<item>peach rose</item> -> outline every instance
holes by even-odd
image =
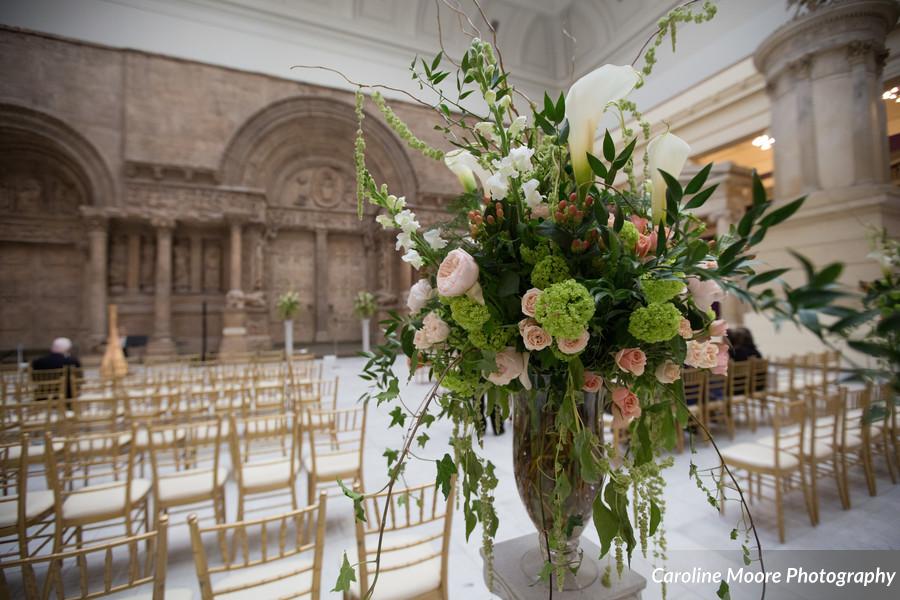
[[[728,326],[726,321],[722,319],[718,319],[713,321],[710,325],[709,330],[709,334],[712,336],[723,336],[726,334]]]
[[[530,288],[523,296],[521,302],[521,312],[529,317],[535,317],[535,306],[538,299],[542,295],[542,290],[535,288]]]
[[[637,228],[638,232],[642,233],[647,230],[647,226],[649,221],[646,219],[637,215],[633,215],[629,218],[633,225]]]
[[[670,384],[680,379],[681,367],[677,364],[670,360],[667,360],[658,366],[655,372],[656,379],[661,383],[666,384]]]
[[[685,360],[685,364],[692,367],[699,368],[712,368],[717,365],[719,350],[716,344],[706,341],[697,341],[693,340],[687,342],[687,352]]]
[[[525,389],[531,389],[531,383],[527,371],[529,353],[519,353],[512,347],[507,347],[495,356],[496,370],[488,375],[487,378],[493,384],[500,386],[509,384],[514,379],[518,378]]]
[[[727,376],[730,357],[727,345],[725,344],[716,344],[717,350],[716,362],[715,366],[711,367],[711,372],[716,375]]]
[[[518,327],[520,334],[523,338],[525,334],[525,329],[530,326],[539,326],[539,323],[534,319],[529,317],[522,319],[518,322]]]
[[[430,283],[427,279],[419,279],[410,289],[407,301],[407,306],[412,314],[418,313],[434,295],[434,291]]]
[[[590,335],[588,331],[584,330],[578,338],[570,339],[559,338],[557,341],[558,348],[562,353],[571,355],[576,354],[584,350],[589,340]]]
[[[525,347],[530,351],[539,351],[549,347],[552,343],[552,337],[548,332],[538,325],[529,325],[524,328],[522,335]]]
[[[548,219],[550,214],[549,205],[542,203],[531,208],[531,214],[532,218],[537,219]]]
[[[693,337],[693,332],[692,327],[690,321],[686,318],[682,318],[679,327],[679,335],[684,339],[689,339]]]
[[[624,417],[621,410],[614,403],[611,408],[612,413],[613,417],[612,425],[611,425],[613,429],[622,429],[627,428],[630,423],[632,419]]]
[[[705,312],[709,310],[714,302],[724,299],[725,294],[716,281],[712,280],[702,281],[695,277],[690,277],[688,280],[688,288],[696,306],[702,311]]]
[[[440,294],[446,297],[454,297],[463,295],[478,282],[479,268],[473,257],[461,249],[453,249],[444,259],[438,269],[437,276],[437,288]]]
[[[628,389],[623,387],[616,387],[612,393],[612,399],[614,407],[619,409],[623,418],[630,419],[641,416],[641,410],[640,403],[636,395]]]
[[[420,329],[415,331],[413,340],[414,346],[417,350],[426,350],[431,347],[431,343],[428,339],[427,334],[424,329]]]
[[[643,374],[646,366],[646,356],[639,348],[627,348],[619,351],[615,356],[615,361],[618,367],[622,370],[633,374],[639,376]]]
[[[584,373],[584,382],[582,390],[588,393],[595,393],[600,391],[604,380],[595,372],[586,370]]]
[[[450,329],[448,325],[436,312],[432,311],[424,319],[422,329],[425,333],[428,341],[432,344],[440,343],[446,340],[450,333]]]

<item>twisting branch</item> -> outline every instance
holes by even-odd
[[[458,5],[454,6],[447,0],[442,0],[440,1],[457,14],[457,16],[460,26],[460,30],[466,35],[471,38],[477,37],[480,38],[482,37],[480,30],[475,25],[469,17]],[[466,31],[463,22],[463,18],[475,32],[474,35]]]
[[[435,0],[436,16],[438,31],[438,35],[439,45],[444,56],[458,69],[460,68],[460,64],[447,52],[443,42],[442,31],[442,25],[440,11],[440,0]]]
[[[293,65],[290,69],[303,69],[322,70],[334,73],[338,75],[351,85],[359,88],[372,89],[383,89],[392,91],[403,94],[417,103],[430,109],[434,110],[434,106],[420,99],[406,90],[382,84],[367,84],[354,81],[342,72],[336,69],[330,67],[319,65],[300,65]]]

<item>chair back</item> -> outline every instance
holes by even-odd
[[[74,436],[81,432],[110,432],[122,429],[124,423],[125,411],[122,400],[118,396],[89,399],[75,399],[68,404],[71,410],[64,421],[64,429],[67,435]]]
[[[260,415],[240,418],[232,417],[229,422],[229,442],[232,462],[235,472],[235,477],[239,486],[243,483],[242,466],[248,463],[260,464],[270,462],[282,462],[286,459],[290,459],[290,480],[293,481],[298,469],[298,439],[297,424],[293,416],[288,414],[278,414],[276,415]]]
[[[809,413],[808,425],[809,429],[809,440],[807,452],[810,457],[817,457],[815,450],[816,444],[836,447],[840,440],[841,423],[846,402],[847,392],[846,388],[837,388],[829,390],[825,393],[819,393],[818,388],[809,388],[805,394],[807,401]]]
[[[763,358],[753,357],[749,360],[751,369],[750,376],[751,381],[750,394],[755,398],[760,398],[764,399],[770,390],[769,371],[769,361]],[[792,380],[793,376],[791,373],[790,377]]]
[[[750,395],[751,379],[751,365],[750,361],[730,361],[728,373],[728,397],[732,399],[738,397]]]
[[[68,369],[64,367],[57,369],[47,369],[37,370],[29,367],[29,374],[28,379],[31,399],[36,401],[45,400],[53,400],[65,398],[66,392]]]
[[[220,481],[220,448],[223,441],[221,419],[217,418],[206,421],[190,421],[148,426],[148,439],[153,477],[157,483],[164,477],[188,477],[200,471],[212,473],[212,489],[218,489],[223,481]],[[159,493],[158,484],[154,490]]]
[[[439,487],[431,483],[394,491],[390,496],[386,491],[365,496],[363,503],[366,519],[365,523],[356,519],[357,550],[359,559],[359,572],[360,598],[364,598],[375,577],[375,562],[379,548],[379,536],[383,525],[383,536],[380,549],[379,581],[383,581],[389,573],[403,571],[410,579],[418,577],[417,571],[440,564],[440,578],[436,590],[445,590],[447,585],[447,573],[453,502],[455,498],[456,476],[451,479],[449,494],[444,498]],[[423,594],[434,590],[426,589]],[[377,583],[375,597],[378,597]]]
[[[213,600],[218,596],[273,598],[304,598],[319,600],[321,592],[321,573],[326,521],[326,494],[322,493],[317,504],[282,514],[258,519],[201,527],[197,515],[193,514],[188,517],[194,561],[202,600]]]
[[[682,375],[682,379],[684,387],[684,402],[690,408],[702,409],[705,404],[707,397],[708,371],[701,369],[696,369],[692,368],[683,370]]]
[[[802,467],[805,454],[804,443],[806,439],[806,420],[808,412],[806,399],[795,392],[786,399],[772,402],[772,419],[776,469],[782,469],[781,458],[782,452],[797,456]]]
[[[332,380],[314,380],[296,383],[292,388],[295,411],[302,412],[306,410],[333,410],[337,408],[338,378],[336,377]]]
[[[852,446],[861,442],[867,446],[870,438],[871,426],[875,413],[872,409],[872,398],[875,387],[869,382],[865,387],[853,390],[846,390],[846,400],[843,407],[841,438],[841,447],[847,448],[848,442]]]
[[[68,600],[101,598],[144,586],[152,586],[152,600],[164,600],[167,562],[167,536],[168,516],[162,516],[155,531],[99,543],[92,543],[86,547],[4,563],[0,563],[0,600],[23,598],[27,600]]]
[[[348,464],[362,465],[365,441],[367,405],[350,408],[333,410],[308,410],[304,422],[311,425],[305,429],[309,440],[310,458],[313,472],[317,472],[319,463],[324,461],[354,458]],[[311,426],[316,423],[320,426]]]

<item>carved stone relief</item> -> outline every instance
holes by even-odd
[[[314,284],[315,278],[314,255],[315,242],[314,233],[307,231],[282,231],[269,243],[268,264],[269,315],[271,335],[276,342],[283,342],[283,327],[276,307],[278,298],[284,293],[292,290],[298,293],[300,300],[300,309],[298,315],[294,317],[295,340],[299,342],[311,342],[315,334],[315,304]]]
[[[288,188],[289,197],[293,194],[293,202],[285,202],[285,204],[301,207],[316,208],[314,207],[332,209],[347,201],[346,192],[346,182],[352,180],[343,169],[328,165],[302,168],[294,180],[294,185]]]
[[[189,237],[176,237],[173,242],[173,288],[176,293],[186,293],[190,292],[191,286],[191,242]]]
[[[116,294],[122,293],[125,289],[127,281],[128,251],[128,238],[127,234],[117,233],[110,236],[108,256],[108,277],[109,293]]]
[[[353,301],[358,293],[366,289],[366,256],[362,235],[330,234],[328,238],[328,252],[327,263],[329,287],[329,312],[331,320],[330,327],[331,334],[340,341],[360,340],[361,333],[359,321],[353,313]]]
[[[222,292],[222,259],[223,253],[221,240],[213,239],[203,239],[203,265],[202,288],[204,292],[211,293]]]

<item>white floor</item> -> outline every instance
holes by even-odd
[[[861,471],[852,477],[852,510],[842,511],[832,479],[821,481],[821,525],[811,527],[799,491],[787,497],[787,544],[778,545],[774,508],[770,503],[755,504],[754,513],[765,550],[832,549],[900,549],[900,519],[896,519],[900,501],[900,486],[892,486],[880,458],[876,463],[878,474],[878,496],[868,497]],[[687,452],[675,457],[675,466],[668,471],[666,489],[668,553],[674,562],[738,562],[740,546],[728,537],[739,515],[735,504],[729,515],[721,518],[687,474],[691,455]],[[534,531],[519,500],[511,468],[511,433],[509,425],[506,434],[498,437],[488,432],[483,450],[496,464],[500,483],[495,495],[500,519],[498,542]],[[449,569],[451,599],[477,600],[494,598],[484,584],[480,554],[480,529],[474,532],[470,541],[465,541],[463,520],[458,512],[454,520]],[[355,545],[351,501],[335,494],[329,501],[323,587],[330,591],[337,577],[341,556],[345,549],[352,556]],[[366,486],[379,489],[387,480],[386,462],[382,455],[385,448],[400,448],[404,430],[388,427],[390,419],[384,406],[379,410],[374,405],[369,408],[365,463]],[[173,515],[169,536],[170,544],[167,588],[186,587],[194,589],[194,599],[199,598],[185,515]],[[337,360],[332,373],[340,377],[339,405],[353,405],[364,391],[366,383],[357,377],[364,359],[352,358]],[[666,597],[671,600],[715,597],[715,586],[669,585]],[[431,439],[425,458],[438,459],[445,453],[449,426],[436,421],[429,432]],[[407,470],[407,480],[412,484],[434,481],[435,463],[412,461]],[[718,464],[712,447],[699,444],[693,461],[702,468]],[[408,404],[420,401],[429,386],[412,383],[401,391]],[[649,578],[654,565],[636,554],[632,568]],[[650,582],[643,598],[662,598],[660,586]],[[229,489],[228,519],[234,520],[233,491]],[[738,442],[754,436],[747,431],[739,431]],[[584,536],[596,542],[596,534],[590,526]],[[300,498],[306,498],[305,482],[301,482]],[[339,597],[336,593],[326,592],[323,597]],[[723,434],[722,445],[732,443]]]

